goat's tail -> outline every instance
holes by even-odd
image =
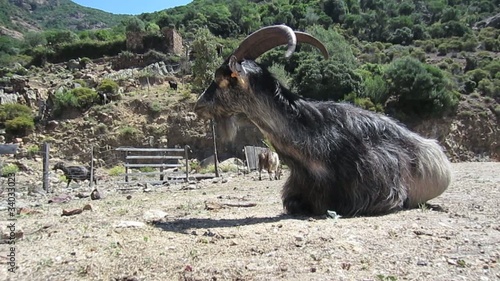
[[[408,203],[409,207],[416,207],[421,204],[442,194],[448,187],[452,179],[451,170],[451,165],[441,146],[434,140],[419,138],[420,150],[417,155],[418,164],[416,168],[416,172],[409,186],[408,195]]]

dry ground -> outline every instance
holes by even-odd
[[[75,196],[76,191],[59,189],[48,197],[31,197],[23,212],[29,213],[18,216],[15,227],[22,229],[24,237],[16,241],[16,274],[9,273],[5,258],[8,244],[1,244],[0,279],[9,280],[392,280],[500,280],[500,163],[454,163],[454,182],[446,193],[430,202],[435,208],[424,207],[378,217],[363,217],[344,219],[293,217],[282,214],[280,187],[284,181],[257,181],[254,174],[245,176],[226,176],[227,182],[214,183],[210,180],[198,184],[195,190],[182,185],[158,188],[152,187],[150,192],[119,193],[113,183],[99,183],[98,188],[107,193],[103,200],[74,199],[67,203],[47,203],[47,199],[66,191]],[[74,216],[61,216],[63,211],[82,207],[89,203],[93,209]],[[124,221],[145,222],[142,227],[119,227]],[[156,216],[164,216],[158,223],[150,223],[149,210],[156,210]],[[1,210],[2,228],[6,223],[6,210]],[[6,201],[5,192],[1,192],[0,199]]]

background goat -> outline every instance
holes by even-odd
[[[280,162],[279,157],[277,153],[270,150],[271,149],[266,149],[266,150],[258,154],[259,181],[260,179],[261,181],[261,173],[263,169],[268,171],[269,177],[270,181],[271,180],[275,179],[276,180],[280,179],[281,173]],[[274,178],[273,176],[274,173]]]
[[[174,90],[177,90],[178,86],[178,83],[174,81],[168,81],[170,88]]]
[[[91,172],[89,167],[81,166],[67,166],[62,162],[58,162],[58,163],[54,165],[53,170],[55,171],[59,169],[62,170],[67,180],[67,184],[66,188],[68,188],[70,183],[72,180],[77,181],[91,180]],[[95,185],[96,183],[97,185],[96,177],[94,176],[93,180]]]
[[[214,118],[221,136],[230,140],[235,137],[237,127],[235,115],[244,115],[258,128],[274,147],[282,160],[290,169],[290,176],[283,187],[282,198],[286,212],[292,214],[322,215],[330,210],[344,216],[381,214],[405,208],[415,207],[441,194],[448,188],[451,178],[449,161],[436,141],[424,138],[412,132],[391,118],[347,104],[328,101],[316,101],[306,100],[288,90],[263,67],[255,62],[260,55],[276,46],[287,44],[286,58],[292,55],[298,42],[307,43],[317,47],[327,59],[329,54],[321,42],[307,33],[295,31],[283,24],[263,28],[248,36],[215,72],[214,81],[200,96],[194,109],[201,118]]]

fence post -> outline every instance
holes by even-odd
[[[218,160],[217,151],[216,136],[215,127],[213,119],[210,119],[210,121],[212,132],[213,141],[214,151],[214,160],[215,176],[218,177],[219,177]]]
[[[186,182],[190,181],[189,180],[188,178],[189,176],[189,169],[188,152],[188,147],[190,146],[186,145],[185,146],[185,156],[186,172]]]
[[[128,167],[129,162],[127,158],[127,157],[129,153],[128,149],[126,152],[125,150],[125,181],[127,184],[129,180],[128,179],[128,172],[129,174]]]
[[[91,149],[91,155],[90,172],[90,187],[93,188],[94,186],[94,148],[92,144]]]
[[[50,191],[50,186],[49,175],[50,171],[49,164],[49,157],[50,159],[49,153],[50,147],[49,143],[45,142],[44,144],[43,142],[43,188],[48,194]]]

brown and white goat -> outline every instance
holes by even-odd
[[[235,115],[244,115],[257,127],[270,142],[284,163],[289,167],[290,175],[283,188],[282,197],[284,208],[290,214],[322,215],[332,210],[343,216],[372,215],[387,213],[405,208],[412,208],[442,194],[447,188],[451,180],[450,164],[441,147],[435,140],[425,138],[411,131],[396,121],[386,116],[359,108],[346,103],[306,100],[286,88],[264,67],[254,62],[260,55],[277,46],[287,44],[286,57],[290,57],[295,50],[297,42],[310,44],[318,48],[328,60],[328,52],[321,42],[307,33],[295,31],[283,24],[263,28],[248,36],[215,72],[214,82],[198,97],[195,110],[199,117],[207,119],[214,118],[220,135],[230,140],[235,137],[237,127]]]
[[[269,179],[272,180],[279,180],[281,175],[281,170],[279,157],[277,153],[272,151],[268,149],[266,149],[266,150],[258,154],[259,181],[260,180],[262,180],[261,175],[262,170],[267,170],[269,175]]]

